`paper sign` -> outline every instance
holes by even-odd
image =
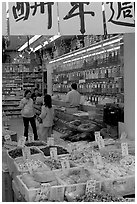
[[[99,35],[103,34],[103,22],[102,3],[100,2],[60,2],[58,3],[59,7],[59,15],[60,31],[61,35],[82,35],[82,34],[86,35],[90,34]]]
[[[119,33],[131,33],[135,32],[135,2],[105,2],[104,4],[105,12],[106,22],[107,30],[108,34]]]
[[[120,140],[125,140],[127,137],[127,133],[126,132],[122,132],[121,135]]]
[[[27,137],[21,136],[19,139],[17,146],[20,147],[24,148],[23,147],[25,146],[26,138]]]
[[[86,193],[93,192],[95,192],[96,186],[96,180],[88,180],[86,186]]]
[[[47,146],[54,146],[54,138],[52,137],[48,137],[47,140]]]
[[[65,159],[64,159],[60,161],[62,162],[61,163],[62,169],[63,171],[68,170],[70,169],[70,165],[69,160]]]
[[[95,132],[95,141],[98,142],[100,136],[100,132],[98,131],[99,132]]]
[[[99,152],[92,151],[92,155],[94,164],[97,168],[102,168],[103,167],[103,163],[102,158]]]
[[[101,149],[105,147],[104,140],[102,137],[101,135],[100,137],[100,132],[95,132],[95,140],[97,143],[99,147],[99,149]]]
[[[57,35],[58,33],[58,26],[57,7],[57,3],[55,2],[9,2],[9,13],[10,31],[10,35]]]
[[[22,150],[23,156],[24,161],[25,160],[30,159],[31,155],[30,150],[30,148],[25,146]]]
[[[50,148],[50,153],[51,159],[57,160],[57,148],[56,147],[54,148]]]
[[[122,154],[123,158],[124,156],[128,156],[128,144],[126,143],[121,143]]]
[[[28,141],[29,143],[34,142],[34,135],[32,134],[28,134]]]
[[[85,79],[81,79],[80,81],[79,79],[79,85],[81,83],[85,83]]]
[[[8,134],[4,136],[5,141],[11,141],[11,136]]]

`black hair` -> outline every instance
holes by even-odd
[[[27,94],[32,92],[30,91],[32,90],[26,89],[28,90],[25,90],[24,96],[25,98]]]
[[[50,95],[48,94],[47,93],[44,97],[44,102],[45,106],[49,107],[47,108],[52,108],[52,100]]]
[[[78,84],[74,83],[71,85],[72,89],[77,90],[77,85]]]

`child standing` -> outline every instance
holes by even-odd
[[[40,136],[41,135],[40,141],[41,140],[47,142],[47,137],[51,137],[53,123],[54,115],[54,110],[52,106],[52,100],[50,95],[46,94],[44,97],[44,105],[42,107],[41,113],[38,118],[38,121],[41,122],[42,122],[41,132]]]

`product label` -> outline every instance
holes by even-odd
[[[28,141],[29,143],[34,142],[34,135],[32,134],[28,134]]]
[[[61,163],[62,169],[63,171],[68,170],[70,169],[70,165],[69,160],[65,159],[64,159],[60,161],[62,162]]]
[[[23,158],[25,160],[30,159],[31,155],[30,150],[30,148],[25,146],[22,150]]]
[[[11,141],[11,136],[8,134],[4,136],[5,141]]]
[[[17,146],[20,147],[24,148],[23,147],[25,146],[26,138],[27,137],[21,136],[19,139]]]
[[[54,138],[52,137],[48,137],[47,140],[47,146],[54,146]]]
[[[57,160],[57,148],[55,146],[54,148],[50,148],[50,153],[51,159]]]
[[[96,180],[88,180],[86,186],[86,193],[93,192],[95,192],[96,186]]]
[[[124,156],[128,156],[128,144],[126,143],[121,143],[122,154],[123,158]]]

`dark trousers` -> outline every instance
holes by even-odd
[[[29,118],[25,117],[23,117],[24,127],[24,136],[27,137],[27,141],[28,139],[28,134],[29,122],[30,122],[33,132],[34,136],[34,140],[37,140],[38,139],[37,130],[36,126],[35,119],[34,117]]]

